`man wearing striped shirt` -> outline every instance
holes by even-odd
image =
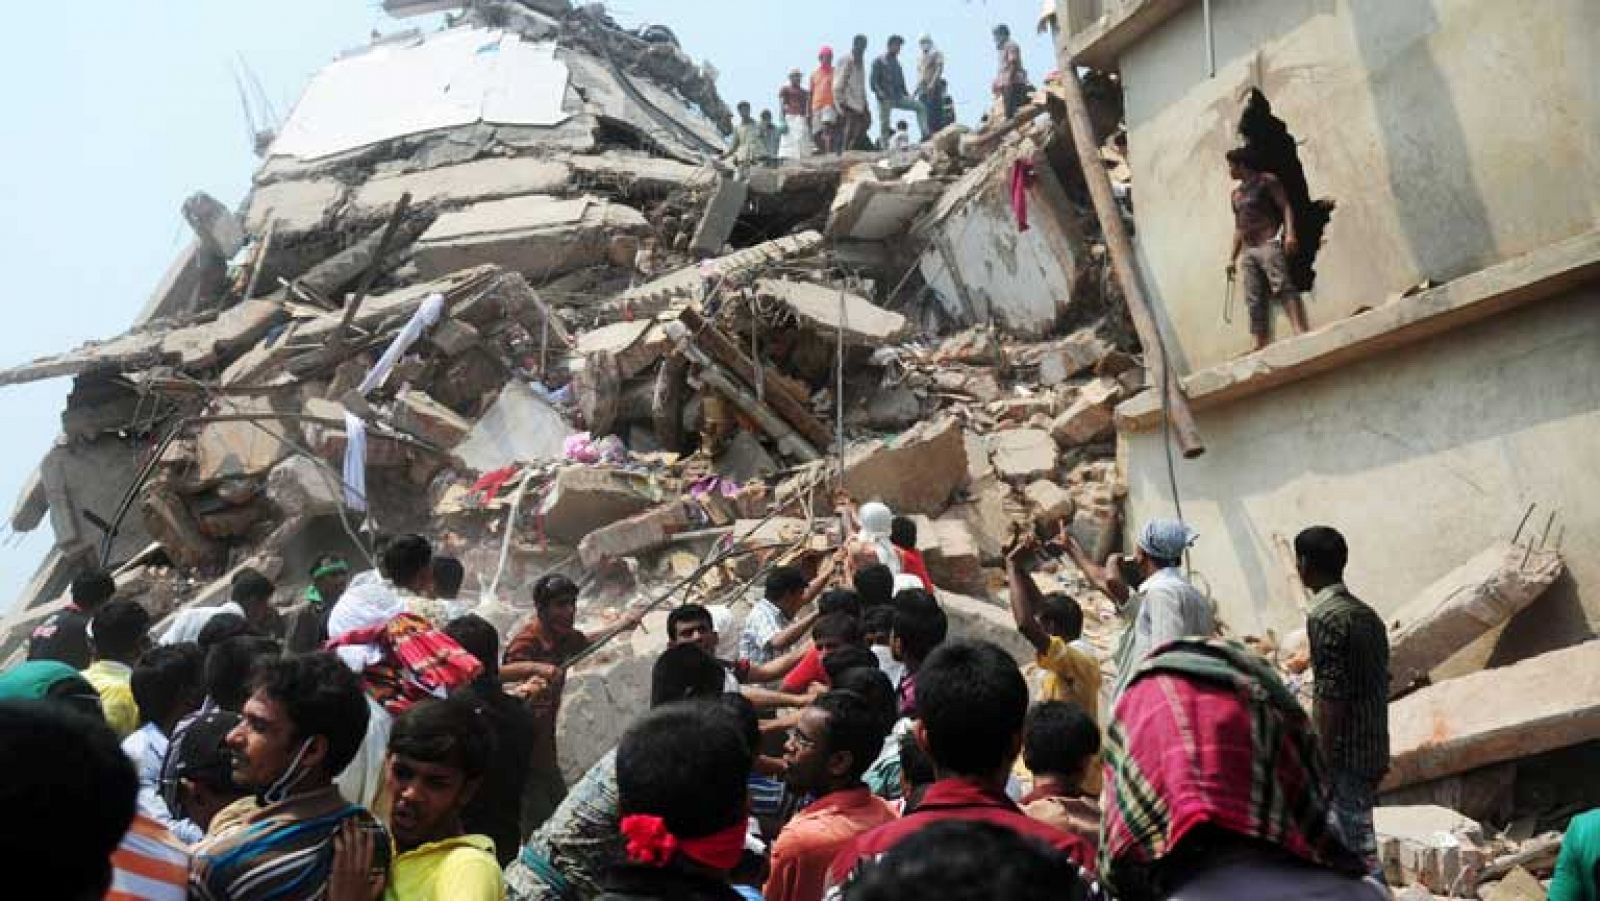
[[[1313,714],[1317,733],[1330,770],[1335,818],[1348,846],[1362,854],[1370,871],[1381,880],[1372,815],[1377,789],[1390,763],[1388,726],[1389,646],[1385,624],[1373,609],[1350,593],[1342,580],[1349,552],[1343,535],[1331,528],[1316,525],[1301,532],[1294,541],[1298,570],[1304,584],[1316,593],[1308,614],[1307,631],[1315,677]]]

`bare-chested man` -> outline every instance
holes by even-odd
[[[1231,202],[1236,224],[1227,272],[1231,280],[1236,272],[1242,281],[1244,297],[1256,350],[1264,348],[1270,339],[1271,299],[1280,299],[1296,333],[1305,333],[1308,327],[1304,305],[1290,277],[1287,257],[1298,252],[1294,213],[1283,187],[1275,176],[1264,171],[1249,148],[1240,147],[1227,152],[1230,174],[1239,184],[1232,193]]]

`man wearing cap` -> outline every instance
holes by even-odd
[[[833,153],[836,146],[836,128],[839,117],[838,109],[835,101],[834,82],[833,49],[824,45],[819,52],[819,65],[810,78],[810,120],[813,133],[823,153]]]
[[[349,583],[349,564],[343,557],[325,553],[316,558],[309,571],[310,583],[304,593],[302,601],[284,612],[286,648],[291,653],[304,653],[320,649],[328,639],[327,628],[329,614]]]
[[[242,721],[239,714],[219,708],[212,708],[199,713],[175,730],[161,766],[159,792],[172,816],[194,824],[208,837],[231,830],[258,807],[254,797],[233,780],[233,756],[226,745],[226,736]]]
[[[1113,698],[1120,695],[1143,660],[1154,649],[1181,636],[1210,638],[1216,628],[1212,603],[1193,586],[1180,568],[1184,553],[1198,537],[1191,528],[1179,520],[1157,519],[1147,522],[1138,534],[1132,563],[1142,581],[1132,591],[1121,576],[1123,555],[1113,553],[1103,567],[1096,565],[1070,532],[1066,535],[1065,550],[1094,586],[1116,602],[1129,623],[1114,653],[1117,669]]]
[[[787,82],[781,87],[778,95],[782,120],[781,142],[778,155],[780,159],[800,159],[810,155],[811,147],[810,94],[802,85],[803,74],[799,68],[789,70]]]

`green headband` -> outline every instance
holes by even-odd
[[[327,563],[311,572],[311,577],[313,580],[327,576],[348,572],[350,568],[349,564],[343,560],[337,560]]]

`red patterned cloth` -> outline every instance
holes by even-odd
[[[378,626],[348,632],[328,642],[328,650],[345,645],[374,645],[381,649],[381,659],[364,670],[361,675],[367,691],[392,715],[398,716],[419,701],[428,698],[443,698],[453,691],[471,684],[482,671],[482,664],[447,635],[436,629],[425,618],[405,612]]]

